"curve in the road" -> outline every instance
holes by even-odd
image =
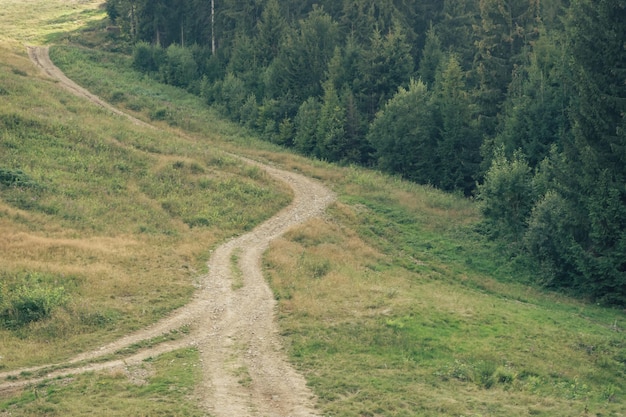
[[[326,207],[334,201],[335,195],[320,183],[302,175],[243,158],[248,163],[256,165],[273,177],[288,184],[293,191],[294,199],[289,206],[250,232],[229,241],[217,248],[211,256],[208,274],[202,277],[202,285],[190,303],[150,327],[128,335],[96,350],[81,354],[65,362],[62,369],[45,372],[49,365],[0,373],[0,392],[14,390],[38,381],[79,373],[132,365],[150,357],[187,346],[195,346],[201,353],[204,375],[202,386],[199,393],[206,410],[216,416],[264,416],[307,417],[315,415],[313,396],[302,377],[290,366],[282,349],[275,318],[275,302],[271,291],[262,274],[260,260],[270,242],[291,227],[323,214]],[[115,108],[70,80],[51,61],[46,47],[27,47],[31,60],[47,74],[73,93],[122,116],[127,117],[135,124],[151,126]],[[121,359],[98,363],[89,363],[97,358],[114,353],[128,346],[163,335],[185,325],[190,325],[191,332],[184,339],[159,344]],[[241,289],[233,290],[231,273],[233,253],[236,249],[245,283]],[[241,384],[236,376],[243,368],[250,377],[246,384]],[[45,373],[37,378],[10,380],[26,373]]]

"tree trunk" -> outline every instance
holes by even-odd
[[[215,55],[216,51],[215,32],[214,28],[215,22],[215,9],[214,0],[211,0],[211,38],[212,54]]]

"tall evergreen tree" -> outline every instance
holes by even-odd
[[[474,0],[444,0],[441,20],[435,27],[438,38],[441,43],[448,52],[453,53],[459,57],[459,61],[462,67],[466,70],[470,69],[474,60],[476,34],[474,29],[478,24],[480,16],[478,6],[478,1]]]
[[[339,161],[344,160],[349,150],[344,128],[345,124],[345,112],[342,106],[337,92],[332,82],[326,82],[324,85],[324,95],[316,130],[318,156],[329,161]]]
[[[426,39],[424,47],[422,51],[419,68],[419,74],[421,78],[428,86],[432,86],[435,80],[435,77],[444,56],[440,39],[433,27],[431,27],[426,34]]]
[[[434,109],[437,114],[436,119],[439,123],[439,132],[437,148],[437,153],[440,164],[437,185],[446,190],[461,190],[467,195],[472,194],[479,170],[480,160],[480,146],[481,142],[472,120],[473,116],[469,93],[466,88],[465,76],[456,57],[451,55],[438,75],[434,88],[433,95]]]
[[[138,23],[138,36],[139,38],[160,46],[167,46],[169,45],[163,41],[167,41],[167,35],[165,32],[165,23],[167,19],[167,0],[161,0],[149,1],[143,0],[140,4],[137,11],[139,16]]]
[[[410,48],[401,28],[396,28],[384,36],[378,30],[374,32],[369,49],[365,51],[361,64],[361,75],[356,86],[359,96],[362,112],[372,120],[376,113],[399,87],[407,85],[413,73],[413,59],[410,54]]]
[[[626,0],[578,0],[573,2],[567,27],[569,50],[573,59],[573,87],[575,91],[572,110],[574,140],[571,147],[566,147],[565,152],[580,190],[579,194],[570,196],[584,214],[583,220],[579,226],[585,233],[576,239],[580,255],[578,264],[579,278],[592,294],[603,294],[607,297],[615,297],[626,303],[626,82]]]
[[[289,101],[295,101],[295,108],[309,97],[314,96],[321,96],[322,92],[321,84],[338,41],[338,24],[321,8],[315,7],[307,18],[299,22],[298,28],[290,30],[286,35],[279,54],[272,64],[271,75],[267,80],[270,93],[275,97],[289,97]]]
[[[586,296],[626,305],[626,186],[626,84],[626,24],[626,1],[608,1],[574,0],[566,21],[568,65],[567,72],[570,95],[570,112],[572,131],[561,143],[562,153],[553,152],[542,165],[536,181],[546,193],[533,210],[525,240],[528,248],[549,275],[546,282],[553,286],[571,288]]]
[[[315,154],[317,144],[318,140],[317,135],[317,127],[320,116],[321,106],[317,98],[311,97],[301,104],[295,118],[295,126],[296,132],[294,140],[294,146],[297,151],[305,155],[311,155],[320,156]]]
[[[357,101],[353,93],[345,84],[340,97],[342,106],[345,112],[345,119],[344,130],[346,143],[344,159],[349,162],[355,163],[368,164],[370,160],[370,156],[372,152],[371,147],[366,139],[366,123],[363,116],[359,110]]]
[[[509,97],[503,115],[502,129],[497,138],[497,146],[503,145],[508,156],[519,149],[527,156],[530,166],[534,168],[548,155],[553,145],[560,147],[569,133],[568,104],[567,86],[565,81],[567,63],[562,44],[555,37],[544,33],[533,45],[532,51],[529,55],[529,62],[514,73],[514,79],[509,90]]]
[[[112,21],[120,26],[121,32],[127,34],[131,40],[135,41],[139,40],[138,35],[139,18],[140,0],[106,0],[106,6],[107,12],[109,17]]]
[[[221,39],[225,40],[229,42],[233,40],[236,34],[243,34],[250,37],[254,36],[257,23],[261,15],[263,0],[218,0],[215,4],[218,25],[220,27],[219,32]]]
[[[479,0],[480,14],[480,24],[476,26],[477,37],[474,64],[475,78],[478,86],[476,99],[481,109],[480,116],[481,128],[486,136],[491,137],[495,133],[498,122],[498,116],[505,99],[507,90],[510,83],[514,66],[522,60],[520,55],[522,51],[534,38],[538,21],[538,0],[511,1],[507,0]]]
[[[363,45],[369,42],[372,31],[378,26],[375,17],[370,12],[371,8],[367,6],[369,2],[361,0],[347,0],[343,2],[343,8],[340,20],[342,31],[353,39],[359,44]]]
[[[264,8],[257,26],[257,35],[254,43],[258,51],[261,66],[267,66],[278,56],[279,50],[282,43],[285,29],[287,25],[286,21],[281,12],[278,0],[268,0]]]
[[[227,73],[232,73],[238,76],[244,82],[246,90],[251,93],[257,95],[262,96],[262,91],[260,91],[259,72],[259,51],[255,46],[252,39],[243,34],[238,34],[235,38],[231,47],[230,59],[226,68]]]

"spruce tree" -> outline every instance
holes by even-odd
[[[574,90],[572,106],[573,129],[574,141],[564,149],[570,165],[570,172],[579,188],[579,192],[568,196],[585,215],[578,226],[583,233],[576,238],[576,249],[580,255],[577,280],[593,295],[601,295],[609,299],[626,302],[626,82],[626,0],[577,0],[572,3],[567,27],[568,47],[573,61],[572,80]]]
[[[311,155],[320,156],[315,154],[318,140],[317,135],[317,125],[320,117],[321,105],[317,98],[311,97],[301,104],[295,118],[295,131],[294,146],[297,151],[305,155]]]
[[[473,69],[478,88],[476,92],[476,100],[481,109],[480,114],[481,129],[487,137],[493,136],[496,131],[499,116],[512,76],[513,68],[521,59],[521,53],[530,43],[534,38],[538,21],[538,0],[509,1],[505,0],[479,0],[480,24],[476,25],[477,41]]]
[[[560,148],[570,130],[570,121],[568,117],[568,98],[565,80],[567,66],[562,44],[556,36],[545,33],[534,43],[532,51],[528,56],[529,61],[526,65],[519,67],[515,73],[503,115],[502,128],[495,142],[503,146],[508,156],[520,149],[526,156],[531,167],[538,167],[541,161],[548,156],[553,145]]]
[[[369,49],[364,52],[360,67],[361,76],[357,81],[356,87],[359,93],[358,97],[362,113],[368,116],[371,121],[376,113],[393,95],[399,87],[406,87],[413,73],[413,59],[410,53],[411,47],[407,42],[402,28],[398,27],[385,35],[378,31],[374,31]]]
[[[257,25],[257,33],[254,44],[256,46],[259,56],[259,66],[268,66],[278,55],[287,23],[281,12],[278,0],[268,0],[262,12],[260,20]]]
[[[426,34],[426,38],[425,45],[422,51],[419,67],[419,74],[422,80],[429,86],[433,85],[439,67],[444,57],[442,46],[440,39],[433,27],[431,27]]]
[[[438,74],[433,93],[433,102],[437,120],[439,124],[438,131],[437,155],[440,162],[440,168],[438,172],[437,185],[446,190],[461,190],[465,195],[470,195],[476,182],[480,163],[480,138],[472,120],[473,116],[469,93],[466,88],[465,75],[456,57],[452,54],[442,67]]]
[[[342,106],[337,92],[332,82],[326,82],[324,85],[324,95],[319,118],[316,129],[318,155],[323,159],[331,161],[340,161],[346,158],[348,150],[346,136],[344,128],[345,122],[345,111]]]

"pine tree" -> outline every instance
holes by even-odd
[[[376,30],[372,36],[370,49],[364,52],[360,70],[361,75],[356,86],[358,93],[361,110],[371,121],[376,113],[401,85],[406,87],[413,73],[413,59],[410,53],[410,48],[401,28],[397,28],[385,35]]]
[[[544,33],[534,44],[527,64],[518,68],[514,75],[503,117],[502,128],[495,143],[503,145],[508,156],[518,149],[525,154],[531,167],[537,167],[542,160],[547,157],[553,145],[560,147],[569,133],[569,121],[567,113],[568,100],[567,87],[564,81],[565,77],[566,60],[562,46],[555,37]]]
[[[422,80],[429,86],[433,85],[437,71],[444,56],[444,54],[440,40],[433,27],[431,27],[426,34],[426,39],[424,48],[422,51],[419,68],[419,73]]]
[[[565,148],[566,155],[571,162],[570,171],[579,187],[579,193],[569,196],[585,214],[579,227],[585,233],[575,240],[580,249],[579,278],[591,293],[626,302],[626,186],[626,90],[626,24],[626,0],[578,0],[573,2],[567,27],[569,50],[573,59],[573,87],[575,91],[572,110],[574,142]]]
[[[437,153],[440,164],[437,185],[446,190],[461,190],[467,195],[471,194],[478,176],[480,161],[480,141],[478,133],[473,125],[472,118],[473,117],[469,94],[466,89],[465,76],[456,57],[451,55],[438,75],[434,86],[433,97],[434,108],[439,122],[439,134],[437,148]]]
[[[259,54],[259,66],[267,66],[278,56],[279,50],[283,40],[284,33],[287,23],[281,12],[278,0],[269,0],[264,8],[257,26],[257,35],[254,42]]]
[[[348,150],[346,136],[344,128],[345,124],[345,112],[341,104],[336,90],[332,82],[326,82],[324,85],[324,95],[319,118],[316,129],[317,147],[319,157],[331,161],[340,161],[346,158]]]

